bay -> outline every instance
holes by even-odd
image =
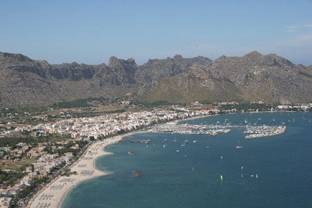
[[[135,134],[128,137],[120,143],[109,146],[107,150],[114,154],[99,158],[96,163],[99,169],[111,171],[111,175],[99,177],[82,183],[73,189],[64,200],[63,208],[97,207],[110,208],[160,208],[184,207],[201,208],[207,207],[218,208],[250,208],[279,207],[288,208],[312,207],[312,133],[312,113],[248,113],[221,115],[179,122],[184,123],[205,125],[231,123],[229,124],[244,126],[246,122],[256,125],[286,125],[287,129],[284,134],[276,136],[251,139],[244,139],[244,128],[233,128],[230,133],[216,136],[161,133],[151,133],[147,132]],[[152,141],[148,144],[138,143],[147,139]]]

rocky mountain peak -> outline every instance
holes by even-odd
[[[191,61],[195,62],[193,64],[205,65],[209,66],[208,65],[212,64],[213,61],[210,59],[206,57],[202,56],[198,56],[191,59],[193,60]]]
[[[32,62],[33,60],[26,56],[21,54],[16,54],[10,53],[0,52],[0,62]]]
[[[253,59],[256,58],[260,58],[264,56],[259,52],[257,51],[253,51],[251,52],[246,54],[245,57]]]
[[[109,59],[108,66],[113,67],[117,65],[121,64],[121,60],[114,56],[111,56]]]
[[[135,78],[135,74],[138,68],[138,67],[134,59],[130,58],[126,60],[117,58],[117,57],[112,56],[109,60],[109,64],[108,65],[113,71],[116,75],[117,79],[116,77],[115,83],[116,83],[119,85],[127,84],[128,83],[133,84],[136,82]]]
[[[132,58],[130,58],[126,60],[117,58],[118,57],[113,56],[111,57],[110,57],[108,66],[112,68],[119,68],[121,67],[126,69],[131,68],[136,68],[137,66],[137,65],[134,59]]]
[[[228,57],[224,55],[220,56],[219,58],[215,59],[214,63],[215,62],[221,62],[227,59]]]
[[[252,51],[241,58],[244,62],[247,62],[251,64],[261,64],[263,63],[264,55],[263,56],[260,52],[256,51]]]
[[[181,59],[179,60],[183,59],[183,56],[179,54],[176,54],[174,57],[174,59],[178,60]]]
[[[269,54],[265,56],[265,58],[266,64],[274,66],[287,67],[293,67],[296,65],[294,64],[290,61],[289,60],[279,56],[275,54]]]
[[[135,59],[131,58],[128,58],[126,61],[131,64],[137,65],[136,64],[136,63]]]

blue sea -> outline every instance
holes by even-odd
[[[95,178],[82,183],[73,189],[66,198],[63,204],[63,208],[194,208],[312,208],[312,113],[255,113],[253,114],[231,114],[214,116],[192,120],[182,121],[183,123],[207,125],[229,123],[233,125],[245,125],[245,123],[260,125],[287,125],[287,130],[283,135],[246,140],[243,135],[244,128],[233,128],[230,133],[216,136],[161,133],[140,133],[129,136],[120,143],[109,146],[107,150],[114,154],[99,158],[96,163],[99,169],[111,171],[111,175]],[[151,139],[149,145],[136,142],[145,139]],[[237,145],[243,147],[238,149]]]

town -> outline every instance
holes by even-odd
[[[68,119],[33,126],[29,125],[20,126],[12,130],[2,131],[2,135],[10,135],[19,134],[34,135],[35,137],[30,136],[25,138],[25,142],[21,142],[4,146],[2,145],[0,149],[1,169],[0,175],[1,179],[0,192],[0,197],[1,207],[26,206],[28,200],[32,193],[51,180],[57,175],[62,174],[72,174],[66,168],[75,161],[87,146],[95,140],[103,140],[108,137],[128,132],[145,128],[158,123],[191,117],[211,114],[214,111],[208,110],[186,110],[182,111],[157,109],[150,111],[128,112],[108,114],[100,116]]]

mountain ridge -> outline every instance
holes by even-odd
[[[263,101],[267,103],[296,103],[312,101],[312,67],[295,64],[288,60],[275,54],[263,55],[255,50],[241,57],[235,56],[230,57],[222,56],[214,60],[201,56],[186,58],[180,55],[163,59],[150,59],[146,63],[139,65],[132,58],[122,59],[112,56],[107,64],[103,63],[96,65],[80,64],[76,62],[59,64],[51,64],[43,60],[34,60],[22,54],[16,54],[0,52],[0,106],[27,106],[31,105],[46,106],[57,102],[92,97],[120,97],[131,95],[131,99],[146,102],[154,102],[163,101],[173,103],[188,103],[196,101],[207,102],[232,101],[233,100],[241,102]]]

